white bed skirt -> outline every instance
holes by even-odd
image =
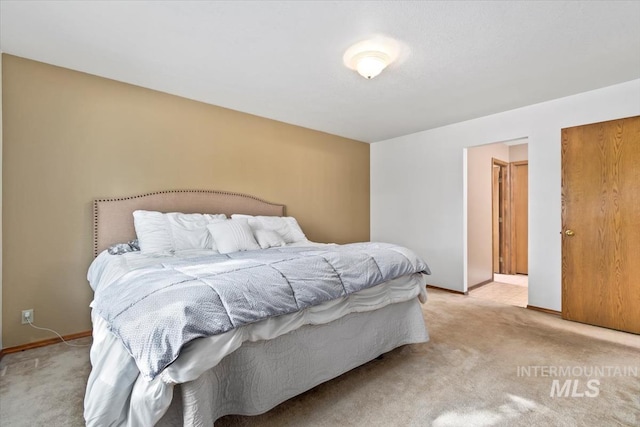
[[[405,344],[425,342],[429,339],[418,298],[414,298],[405,302],[392,304],[374,311],[349,314],[328,324],[304,326],[294,331],[267,341],[247,342],[240,348],[227,356],[216,366],[202,374],[197,380],[186,382],[175,390],[181,390],[181,399],[175,399],[167,412],[157,425],[162,426],[173,426],[177,425],[211,427],[216,419],[229,414],[254,415],[266,412],[286,400],[367,362],[390,350]]]

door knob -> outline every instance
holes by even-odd
[[[574,236],[575,234],[573,230],[569,229],[565,231],[565,234],[570,237]]]

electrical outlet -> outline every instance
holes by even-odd
[[[34,310],[32,309],[27,309],[29,310],[24,310],[22,311],[21,322],[23,324],[28,324],[29,322],[33,323],[34,321]]]

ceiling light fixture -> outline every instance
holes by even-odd
[[[367,51],[357,54],[354,58],[357,72],[362,76],[368,79],[372,79],[381,73],[390,63],[390,58],[386,53],[379,51]]]
[[[348,49],[343,56],[343,62],[349,68],[356,71],[365,78],[372,79],[377,76],[390,64],[397,58],[400,51],[400,45],[395,40],[380,36],[369,40],[365,40],[355,44]]]

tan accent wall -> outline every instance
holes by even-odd
[[[246,193],[274,202],[286,204],[288,214],[296,217],[310,239],[327,242],[365,241],[369,239],[369,145],[359,142],[138,87],[5,54],[2,61],[4,138],[3,167],[3,344],[5,348],[44,339],[52,335],[20,324],[20,310],[34,308],[35,323],[68,334],[91,329],[89,306],[93,294],[86,280],[87,269],[92,259],[91,202],[93,198],[121,196],[168,189],[210,189]]]

